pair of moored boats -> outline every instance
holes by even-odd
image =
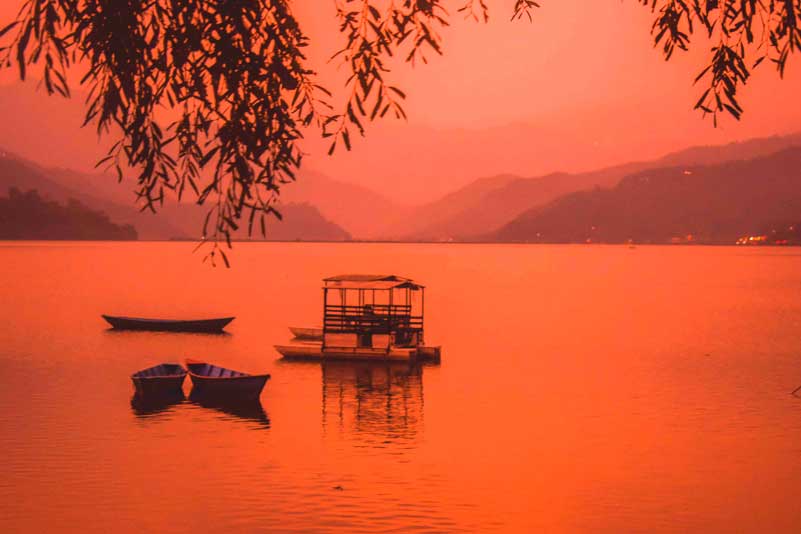
[[[183,382],[188,373],[193,385],[193,391],[199,394],[221,398],[240,399],[257,399],[270,375],[268,374],[254,375],[218,366],[205,362],[186,359],[186,369],[179,364],[164,363],[136,372],[131,377],[138,396],[167,396],[182,393]],[[104,319],[115,329],[124,330],[209,333],[221,333],[226,325],[232,321],[235,317],[193,320],[152,319],[103,315]]]
[[[253,375],[203,362],[187,359],[185,368],[179,364],[165,363],[136,372],[131,377],[137,394],[142,396],[169,395],[181,392],[185,376],[189,375],[193,385],[193,390],[201,394],[223,398],[242,399],[257,399],[270,376],[269,374]]]

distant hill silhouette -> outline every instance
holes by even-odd
[[[282,215],[282,220],[278,221],[273,218],[268,219],[266,223],[266,239],[284,241],[298,240],[307,241],[346,241],[351,239],[351,235],[341,227],[325,218],[316,207],[306,203],[279,204],[278,209]],[[254,230],[253,239],[263,239],[259,230]]]
[[[801,148],[791,148],[769,155],[745,161],[736,161],[704,166],[682,166],[647,170],[628,176],[613,188],[578,192],[563,196],[546,205],[530,209],[486,238],[493,241],[532,242],[587,242],[622,243],[630,240],[641,243],[666,243],[670,241],[733,244],[742,236],[782,230],[787,221],[801,221]]]
[[[62,169],[46,169],[32,162],[0,149],[0,191],[6,191],[12,187],[22,190],[36,189],[43,197],[60,202],[66,202],[70,199],[76,199],[88,207],[97,210],[101,210],[113,220],[121,224],[130,224],[136,227],[140,239],[165,239],[184,236],[184,232],[176,227],[165,217],[146,212],[142,212],[134,205],[135,197],[131,192],[111,178],[97,175],[90,175]]]
[[[30,240],[137,240],[136,230],[130,225],[118,225],[111,222],[107,215],[99,211],[92,210],[75,200],[70,200],[64,205],[42,198],[36,189],[23,193],[15,188],[10,188],[7,197],[0,197],[0,239],[7,240],[23,239]]]
[[[433,202],[427,203],[412,209],[402,217],[396,219],[390,227],[385,229],[384,237],[395,239],[435,239],[464,234],[462,218],[466,214],[468,219],[477,215],[477,209],[488,196],[494,192],[521,178],[515,175],[507,174],[501,174],[477,179]]]
[[[695,147],[669,154],[654,161],[634,162],[590,172],[574,174],[555,173],[539,177],[528,178],[505,175],[495,178],[477,180],[464,188],[441,199],[418,208],[410,215],[406,233],[402,233],[403,225],[399,225],[390,231],[390,237],[399,237],[410,240],[428,240],[469,239],[488,234],[508,223],[527,210],[543,205],[560,196],[570,193],[600,187],[610,187],[615,185],[625,176],[648,169],[670,166],[709,165],[731,160],[747,159],[769,154],[793,146],[801,146],[801,132],[792,135],[761,138],[718,146]]]
[[[297,181],[283,186],[281,190],[281,198],[283,202],[307,203],[317,208],[324,217],[335,222],[348,232],[359,238],[368,239],[383,237],[388,227],[394,222],[403,218],[410,212],[411,208],[397,204],[384,196],[365,187],[337,180],[319,172],[302,168]]]
[[[76,199],[91,209],[101,210],[115,221],[136,226],[140,239],[199,239],[208,208],[191,203],[180,204],[170,200],[155,214],[148,211],[140,211],[134,203],[135,197],[130,182],[117,183],[116,179],[98,174],[88,174],[66,169],[46,168],[0,149],[0,191],[13,187],[22,190],[36,189],[41,195],[51,200],[63,202]],[[297,202],[281,205],[283,220],[267,217],[268,240],[350,240],[350,234],[320,214],[315,207],[305,203]],[[247,231],[244,227],[235,237],[247,238]],[[262,239],[256,224],[253,239]]]
[[[232,238],[243,240],[251,239],[255,240],[290,241],[342,241],[351,239],[351,235],[345,230],[322,215],[317,208],[307,203],[288,203],[275,206],[282,216],[280,220],[272,216],[265,217],[266,237],[261,234],[260,224],[254,221],[253,234],[248,236],[247,219],[245,219],[239,230],[233,234]],[[194,204],[179,204],[171,203],[160,210],[159,216],[165,217],[193,239],[199,239],[207,212],[208,207]]]

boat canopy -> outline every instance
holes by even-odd
[[[404,289],[417,290],[425,288],[423,286],[414,282],[413,280],[395,275],[344,274],[330,277],[324,279],[324,287],[328,289],[345,289],[378,290]]]
[[[371,348],[398,346],[416,346],[423,343],[423,331],[424,287],[408,278],[395,275],[343,274],[324,279],[323,296],[323,349],[329,346]]]

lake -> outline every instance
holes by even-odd
[[[790,394],[801,382],[801,250],[775,248],[475,245],[236,243],[230,269],[208,267],[190,243],[15,243],[0,243],[0,451],[0,532],[383,532],[801,532],[801,399]],[[287,326],[320,324],[323,276],[352,272],[400,274],[426,284],[426,341],[443,347],[441,365],[326,364],[282,362],[272,346],[290,338]],[[244,371],[272,373],[258,404],[235,410],[189,399],[164,405],[132,403],[131,372],[164,361],[181,361],[190,356]],[[101,313],[146,316],[237,316],[225,336],[112,332],[100,317]]]

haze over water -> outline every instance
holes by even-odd
[[[64,532],[251,532],[364,531],[444,532],[465,531],[626,532],[798,532],[801,528],[801,399],[789,393],[801,384],[801,255],[797,249],[768,248],[349,244],[235,244],[232,270],[207,268],[189,243],[0,243],[0,403],[0,530]],[[283,363],[271,346],[289,338],[286,326],[320,323],[322,277],[347,272],[397,273],[426,284],[426,338],[444,347],[441,366]],[[187,401],[165,406],[133,405],[129,375],[142,367],[195,357],[244,371],[272,373],[258,406],[235,412]],[[238,316],[225,336],[109,332],[100,313],[152,316]]]

